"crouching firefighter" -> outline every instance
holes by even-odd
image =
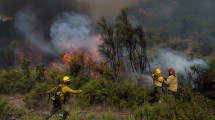
[[[160,98],[161,94],[163,94],[163,89],[162,88],[164,80],[163,75],[162,77],[161,70],[158,68],[156,69],[154,74],[152,74],[154,88],[155,100],[156,101],[158,101]]]
[[[66,100],[69,96],[69,94],[73,93],[73,94],[77,93],[81,93],[83,91],[81,90],[74,90],[67,86],[70,84],[70,78],[68,76],[64,76],[63,79],[62,83],[60,84],[56,87],[48,91],[49,94],[51,94],[51,98],[53,102],[53,106],[51,111],[49,115],[48,115],[46,119],[48,120],[51,116],[55,114],[59,111],[62,111],[63,113],[63,115],[62,120],[65,120],[68,114],[68,111],[65,106],[65,102]]]

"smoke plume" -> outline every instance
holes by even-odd
[[[152,68],[153,69],[157,68],[161,68],[164,73],[169,73],[167,72],[169,68],[173,68],[175,69],[177,73],[184,74],[185,76],[186,72],[187,72],[191,71],[190,67],[194,65],[197,65],[202,68],[208,68],[208,63],[205,61],[201,59],[195,58],[190,57],[184,54],[180,53],[179,52],[168,49],[159,49],[158,51],[158,55],[155,55],[154,58],[154,60],[149,64],[153,65]]]
[[[17,29],[21,34],[24,38],[25,40],[29,41],[36,47],[42,51],[46,53],[50,53],[52,52],[50,44],[46,42],[45,37],[43,30],[41,26],[42,26],[38,18],[37,17],[31,10],[27,9],[23,9],[23,10],[18,11],[15,17],[16,17],[15,22],[15,26]]]
[[[97,42],[96,36],[94,36],[92,24],[92,22],[88,16],[74,13],[62,13],[62,14],[56,17],[51,27],[50,33],[52,41],[52,43],[54,47],[58,52],[62,54],[63,53],[69,49],[69,50],[73,50],[76,51],[81,49],[79,48],[83,48],[87,51],[93,54],[97,52],[97,48],[100,42],[98,40]]]
[[[21,34],[25,40],[29,42],[41,51],[47,54],[62,54],[67,48],[75,50],[82,49],[96,53],[96,49],[98,45],[98,40],[97,42],[94,34],[93,36],[93,31],[94,31],[92,27],[98,19],[103,16],[107,18],[113,17],[119,13],[120,9],[136,4],[139,0],[108,0],[90,0],[92,1],[84,0],[35,0],[0,0],[0,15],[12,18],[15,20],[15,27]]]

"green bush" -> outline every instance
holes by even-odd
[[[151,104],[147,103],[146,103],[135,110],[134,117],[137,120],[144,120],[142,119],[151,120],[157,120],[155,119],[164,120],[210,120],[214,120],[215,118],[214,116],[215,112],[215,102],[208,99],[200,95],[192,95],[190,101],[184,100],[184,98],[176,99],[173,96],[169,95],[164,95],[160,101],[161,102]]]
[[[30,71],[31,61],[27,59],[23,59],[20,64],[20,67],[23,73],[23,76],[28,77],[30,76]]]
[[[17,93],[25,93],[31,90],[34,84],[33,85],[34,81],[34,76],[30,75],[29,77],[25,76],[22,75],[22,72],[14,70],[9,70],[5,71],[1,71],[0,74],[0,84],[1,88],[0,88],[2,93],[8,93],[6,94],[14,93],[12,94]]]
[[[45,64],[39,64],[38,66],[37,64],[36,71],[36,76],[35,80],[38,82],[44,82],[45,80]]]
[[[7,102],[5,102],[7,101],[1,98],[0,99],[0,115],[1,119],[8,119],[8,118],[10,115],[10,109]]]
[[[117,86],[114,82],[107,80],[92,80],[83,86],[83,92],[84,93],[80,94],[80,103],[82,106],[86,106],[94,104],[98,104],[107,103],[112,104],[110,103],[116,102],[117,98]]]
[[[160,104],[160,118],[165,120],[166,119],[170,119],[187,120],[191,120],[198,119],[202,120],[207,119],[207,120],[214,119],[215,107],[214,101],[209,100],[202,96],[198,95],[194,95],[190,96],[190,101],[189,101],[182,99],[176,99],[172,96],[171,95],[167,95],[161,98],[163,99],[162,102]]]
[[[128,81],[125,82],[120,84],[121,83],[114,82],[110,80],[102,79],[98,80],[93,80],[89,82],[85,85],[83,87],[83,91],[85,91],[81,94],[80,95],[80,104],[88,106],[89,105],[97,104],[118,105],[121,107],[136,107],[142,105],[143,105],[143,103],[148,101],[150,98],[146,89],[140,86],[137,86]]]
[[[135,114],[134,116],[136,120],[144,120],[142,119],[151,120],[160,120],[161,118],[161,110],[160,105],[161,104],[157,103],[153,105],[149,104],[150,103],[146,103],[142,106],[144,107],[141,107],[137,109],[136,108]]]
[[[119,100],[121,108],[122,107],[135,107],[140,106],[144,104],[144,102],[148,102],[151,98],[149,97],[148,90],[144,87],[136,85],[135,85],[129,81],[125,81],[119,85],[119,90],[117,92],[117,96]]]
[[[71,86],[76,89],[78,89],[84,85],[91,80],[88,76],[80,76],[76,77],[70,77],[72,78],[71,82]]]

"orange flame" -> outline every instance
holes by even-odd
[[[74,59],[75,59],[79,56],[81,55],[83,59],[84,62],[86,63],[90,61],[91,60],[95,61],[99,59],[99,54],[98,49],[99,45],[101,45],[103,41],[103,38],[101,33],[96,33],[93,37],[94,42],[94,46],[86,50],[83,48],[79,48],[78,50],[74,50],[72,47],[71,43],[66,44],[64,45],[66,49],[66,52],[65,53],[60,60],[64,65],[64,66],[68,67],[69,63]],[[57,63],[53,62],[52,61],[51,65],[54,69],[55,68],[59,69],[60,66]]]
[[[55,69],[61,71],[62,69],[61,65],[60,67],[59,64],[55,62],[51,62],[50,65]]]

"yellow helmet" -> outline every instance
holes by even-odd
[[[161,71],[158,67],[155,71],[155,74],[161,74]]]
[[[71,82],[70,81],[70,80],[69,76],[64,76],[63,79],[63,83]]]

